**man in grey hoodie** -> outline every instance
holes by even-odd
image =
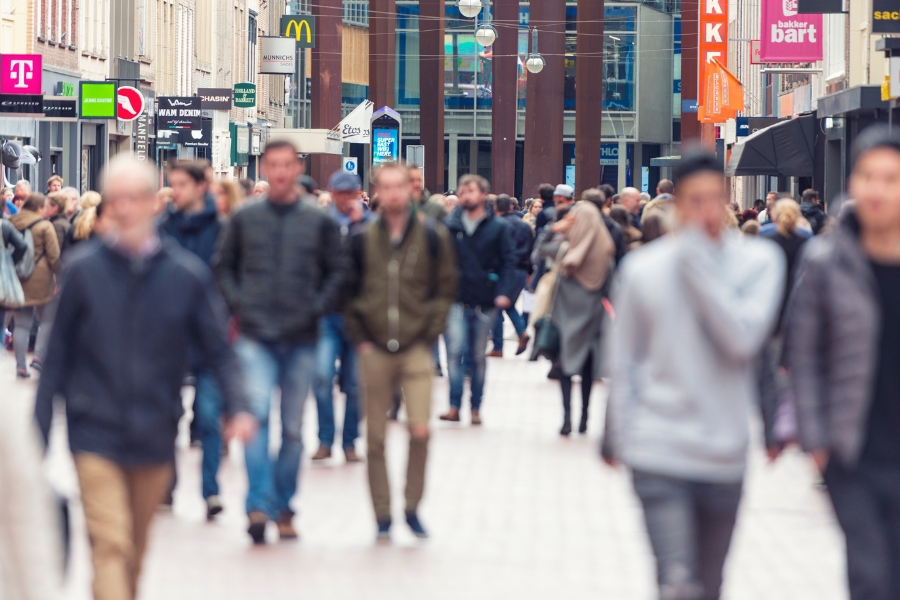
[[[838,520],[845,532],[850,596],[852,600],[884,600],[900,598],[900,386],[900,174],[900,138],[884,127],[873,127],[859,135],[854,167],[849,182],[849,192],[855,203],[844,211],[834,232],[807,243],[785,325],[786,357],[796,398],[800,443],[811,453],[826,482]]]
[[[609,339],[612,382],[604,456],[608,463],[620,461],[632,469],[635,489],[642,503],[648,532],[656,559],[661,599],[712,600],[719,598],[724,562],[730,543],[742,490],[748,444],[749,410],[758,401],[754,361],[776,324],[784,282],[784,260],[774,244],[726,230],[726,195],[721,164],[713,155],[686,156],[676,171],[675,213],[681,229],[625,257],[613,299],[616,316]]]

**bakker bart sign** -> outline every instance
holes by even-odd
[[[315,47],[315,17],[306,15],[285,15],[281,17],[280,26],[280,37],[291,38],[295,40],[297,48],[311,48]]]
[[[823,19],[821,14],[798,14],[798,0],[762,0],[760,55],[760,61],[767,63],[802,63],[820,61],[823,57],[822,30]]]

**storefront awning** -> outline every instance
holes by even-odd
[[[814,159],[816,126],[817,122],[816,117],[808,114],[770,126],[755,133],[735,145],[725,171],[726,176],[778,176],[811,177],[814,173]]]
[[[293,144],[300,154],[326,154],[341,155],[343,151],[343,145],[341,141],[340,133],[331,130],[321,129],[274,129],[269,129],[268,141],[285,140]]]
[[[680,164],[681,160],[681,156],[667,156],[663,157],[651,158],[650,166],[655,167],[676,167]]]

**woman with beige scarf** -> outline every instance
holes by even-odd
[[[560,278],[551,315],[560,332],[561,343],[559,361],[561,390],[563,399],[564,421],[560,434],[567,437],[571,432],[571,409],[572,377],[580,374],[582,379],[582,408],[579,433],[586,433],[589,402],[594,378],[600,371],[601,328],[604,318],[604,296],[605,284],[613,266],[615,247],[613,240],[603,220],[600,208],[591,202],[583,201],[577,204],[560,220],[551,226],[555,236],[541,249],[544,256],[556,256],[561,243],[566,241],[568,248],[560,261]]]

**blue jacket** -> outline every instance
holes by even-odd
[[[462,221],[463,208],[458,207],[447,218],[445,222],[456,244],[459,275],[458,301],[468,306],[477,307],[494,307],[496,297],[503,296],[512,298],[516,290],[515,278],[517,261],[516,252],[509,224],[495,215],[489,207],[486,217],[478,226],[471,237],[467,234]]]
[[[516,257],[516,268],[522,271],[531,272],[532,268],[531,255],[534,243],[534,234],[529,225],[525,223],[519,215],[515,212],[500,217],[510,225],[510,229],[514,244]]]
[[[164,213],[158,224],[161,236],[170,238],[176,242],[183,248],[198,257],[207,265],[211,264],[223,226],[216,209],[215,204],[211,197],[207,196],[205,200],[205,206],[202,212],[189,215],[171,208]]]
[[[189,348],[198,350],[217,378],[228,415],[248,411],[240,367],[226,335],[226,309],[209,269],[193,256],[166,239],[156,253],[145,259],[132,259],[94,240],[78,247],[65,270],[57,312],[37,393],[35,414],[46,442],[50,431],[54,397],[59,396],[65,401],[69,443],[73,452],[91,452],[124,465],[143,465],[173,462],[178,422],[183,413],[181,384],[190,365]]]

